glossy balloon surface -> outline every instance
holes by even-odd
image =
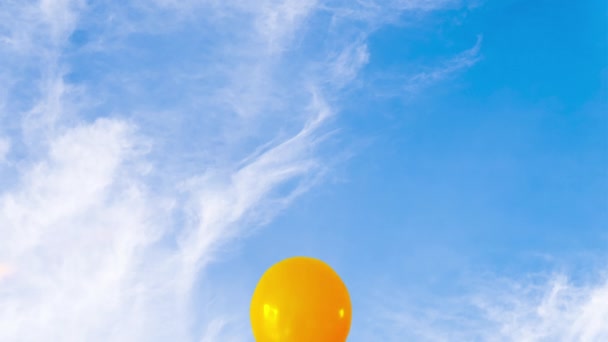
[[[317,259],[306,257],[294,257],[282,261],[269,268],[259,281],[252,298],[250,309],[250,315],[253,332],[257,342],[345,342],[348,335],[351,322],[351,304],[349,295],[346,287],[336,272],[327,264]]]

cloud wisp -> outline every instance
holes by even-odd
[[[470,294],[460,297],[438,296],[423,305],[406,300],[402,301],[403,308],[393,303],[378,307],[376,329],[386,334],[386,341],[398,340],[395,336],[405,336],[418,341],[578,341],[592,342],[605,340],[608,336],[608,329],[604,323],[608,318],[608,310],[605,304],[608,299],[608,281],[604,278],[577,285],[562,273],[548,277],[527,278],[519,281],[494,279],[470,288]]]
[[[441,80],[452,76],[456,73],[471,67],[481,60],[480,51],[483,39],[483,36],[478,36],[474,46],[452,58],[439,67],[431,69],[432,70],[418,73],[410,77],[408,77],[404,85],[404,90],[408,93],[416,94],[423,89]]]

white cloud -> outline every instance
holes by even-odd
[[[118,312],[133,305],[132,277],[138,262],[137,254],[155,235],[153,206],[146,203],[144,192],[135,181],[137,175],[123,166],[134,152],[128,126],[120,122],[101,120],[89,125],[76,127],[52,141],[48,158],[35,164],[22,178],[22,185],[18,191],[4,194],[0,200],[0,222],[3,238],[0,244],[0,259],[5,260],[12,266],[14,273],[0,288],[0,295],[4,304],[0,313],[0,340],[40,341],[45,339],[86,340],[93,333],[109,333]]]
[[[529,284],[519,285],[523,290],[517,289],[512,292],[493,294],[501,296],[486,299],[478,304],[490,323],[496,326],[497,330],[493,335],[490,331],[485,331],[486,337],[497,336],[494,340],[525,341],[583,341],[587,342],[604,341],[608,338],[608,327],[600,322],[608,322],[608,310],[606,306],[608,295],[608,281],[604,280],[597,283],[586,285],[574,285],[563,276],[556,276],[538,288],[530,288]]]
[[[409,300],[401,301],[402,307],[393,302],[376,308],[378,311],[376,328],[386,334],[387,341],[397,341],[405,336],[414,341],[450,341],[454,340],[471,341],[574,341],[597,342],[608,340],[608,328],[605,323],[608,319],[608,310],[606,305],[608,298],[608,282],[605,278],[589,283],[575,285],[563,275],[556,275],[549,278],[531,279],[517,281],[491,280],[483,285],[470,288],[471,294],[463,297],[438,296],[423,305],[417,304]]]
[[[362,67],[366,65],[369,61],[370,55],[367,45],[363,42],[357,42],[352,44],[340,52],[333,60],[331,64],[330,71],[331,71],[330,78],[332,82],[336,83],[338,87],[348,84],[354,80]]]
[[[55,44],[61,44],[68,34],[72,32],[78,17],[77,11],[83,6],[83,0],[41,0],[38,5],[40,13],[42,14],[42,20],[47,24],[50,31],[48,35]]]
[[[317,0],[286,0],[278,3],[270,1],[263,2],[256,4],[261,15],[257,19],[257,27],[260,34],[267,42],[270,51],[280,50],[286,46],[286,41],[292,38],[296,29],[300,27],[306,18],[315,8]]]
[[[421,72],[407,78],[404,86],[404,90],[409,93],[416,93],[425,88],[456,73],[469,68],[481,60],[479,53],[483,39],[483,36],[478,36],[477,40],[474,46],[452,58],[439,67],[435,67],[428,71]]]
[[[98,4],[67,0],[9,1],[0,4],[1,86],[5,91],[0,120],[16,153],[7,154],[9,143],[0,144],[0,158],[11,159],[0,165],[14,174],[16,182],[0,192],[0,337],[4,341],[92,341],[243,340],[249,333],[241,328],[242,322],[225,313],[198,323],[202,330],[192,329],[193,313],[189,300],[195,280],[225,244],[269,220],[314,183],[324,171],[323,155],[316,149],[334,112],[329,98],[354,79],[370,57],[362,31],[353,42],[335,35],[327,48],[310,59],[287,60],[298,48],[298,38],[311,30],[338,30],[337,26],[311,28],[305,24],[316,13],[330,7],[316,1],[268,0],[260,2],[238,1],[168,1]],[[173,58],[190,47],[172,43],[185,33],[207,38],[201,49]],[[78,27],[90,31],[90,42],[80,47],[70,46],[70,37]],[[168,51],[136,43],[135,36],[178,49],[167,56],[155,56]],[[393,3],[393,9],[431,8],[429,1]],[[93,74],[79,85],[68,76],[77,71]]]
[[[6,138],[1,138],[0,136],[0,164],[4,163],[7,155],[10,149],[10,141]]]
[[[32,58],[57,58],[57,48],[64,44],[66,38],[72,31],[77,23],[79,10],[85,6],[82,0],[49,0],[29,1],[9,1],[2,4],[2,11],[0,15],[0,41],[2,50],[6,50],[16,53],[21,57]]]
[[[0,264],[0,280],[1,282],[3,278],[6,278],[11,275],[12,271],[12,267],[6,264]]]

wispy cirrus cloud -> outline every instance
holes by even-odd
[[[380,10],[379,3],[357,3],[350,12],[338,12],[339,4],[310,1],[177,1],[88,3],[68,0],[8,1],[0,4],[0,88],[5,89],[0,116],[0,135],[6,136],[0,146],[0,168],[10,181],[0,189],[0,309],[0,340],[40,341],[45,340],[90,341],[243,340],[249,334],[229,317],[221,315],[196,323],[189,299],[198,275],[227,243],[273,217],[324,174],[324,155],[317,149],[335,114],[332,103],[369,60],[365,37],[384,20],[394,20],[394,10],[429,10],[445,2],[395,2],[387,9],[370,16],[368,9]],[[328,13],[337,18],[323,26],[308,25],[314,16]],[[329,39],[320,49],[304,49],[317,34]]]
[[[530,277],[519,280],[495,278],[476,285],[469,286],[467,295],[453,296],[439,295],[427,301],[423,305],[404,298],[376,307],[376,329],[386,335],[386,341],[399,340],[396,336],[406,337],[419,341],[451,341],[455,340],[474,341],[584,341],[589,342],[602,341],[608,338],[608,329],[604,323],[608,318],[608,310],[605,304],[608,299],[608,283],[605,277],[582,283],[575,283],[562,273],[549,276]]]
[[[0,138],[0,164],[4,163],[5,161],[6,155],[8,154],[10,147],[10,145],[8,139],[4,138]]]
[[[471,67],[481,60],[480,51],[483,39],[481,35],[477,37],[475,45],[469,49],[462,52],[456,56],[451,58],[438,67],[434,67],[427,71],[423,71],[408,77],[404,85],[404,90],[408,93],[412,93],[414,94],[427,87],[441,80],[451,77],[455,74]]]

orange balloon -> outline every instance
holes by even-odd
[[[250,317],[254,336],[257,342],[345,342],[348,335],[351,323],[352,308],[348,291],[338,274],[328,265],[320,260],[308,257],[292,257],[279,262],[267,270],[258,283],[253,295],[250,307]]]

